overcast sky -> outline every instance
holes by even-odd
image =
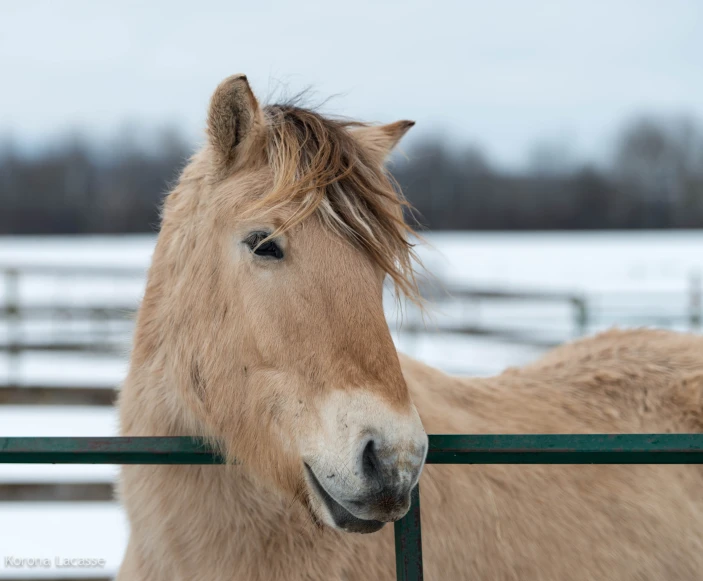
[[[383,123],[405,117],[418,121],[414,134],[446,132],[461,140],[483,144],[493,159],[509,165],[521,165],[534,141],[557,141],[580,157],[597,157],[625,119],[639,113],[688,113],[703,119],[703,0],[565,0],[399,1],[363,0],[345,1],[142,1],[0,0],[0,135],[10,133],[19,141],[38,145],[64,131],[77,128],[86,133],[105,137],[129,119],[145,127],[174,123],[190,138],[200,138],[208,97],[221,78],[236,72],[246,72],[260,98],[274,92],[281,83],[292,92],[312,85],[318,98],[337,95],[326,107],[331,112]]]

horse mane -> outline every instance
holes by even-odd
[[[292,206],[294,211],[290,218],[270,236],[281,235],[315,213],[327,227],[367,253],[371,258],[394,282],[397,294],[403,294],[414,302],[421,302],[413,262],[420,264],[409,237],[417,234],[404,220],[404,208],[410,207],[397,183],[385,168],[370,156],[361,142],[352,135],[354,128],[367,127],[365,123],[324,117],[315,111],[292,104],[273,104],[263,108],[268,124],[266,153],[273,175],[274,185],[271,191],[247,212],[250,216]]]

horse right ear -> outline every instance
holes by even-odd
[[[251,143],[254,133],[264,123],[263,114],[244,74],[238,74],[229,77],[220,83],[211,98],[207,122],[207,132],[214,156],[214,163],[220,170],[229,169],[244,155],[247,144]]]

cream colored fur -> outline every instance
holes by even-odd
[[[343,533],[326,524],[302,473],[303,450],[308,446],[335,450],[335,427],[341,404],[354,408],[355,393],[377,399],[363,416],[349,414],[355,424],[382,424],[396,443],[400,461],[410,461],[421,431],[413,422],[416,408],[427,433],[576,433],[699,432],[703,426],[703,338],[659,331],[615,331],[560,347],[532,365],[483,380],[452,377],[395,352],[383,314],[381,285],[393,252],[401,252],[391,216],[398,209],[390,198],[370,209],[345,182],[334,182],[312,211],[305,214],[310,194],[287,192],[289,204],[276,197],[265,214],[246,212],[283,183],[277,168],[280,141],[266,139],[278,110],[262,111],[242,76],[227,80],[214,95],[209,122],[210,142],[191,162],[165,205],[164,219],[138,321],[130,371],[120,397],[121,433],[130,436],[198,435],[209,439],[242,464],[222,466],[124,466],[118,493],[130,519],[130,539],[118,581],[350,581],[394,579],[393,524],[369,535]],[[703,577],[703,474],[698,466],[443,466],[426,466],[420,480],[426,579],[430,580],[515,581],[695,581]],[[408,123],[356,130],[353,143],[337,130],[355,134],[351,127],[309,129],[340,141],[328,160],[356,157],[357,183],[383,191],[374,167],[408,127]],[[264,227],[277,231],[288,262],[258,264],[240,243],[248,231]],[[360,239],[343,238],[359,219],[374,227]],[[293,129],[310,122],[312,113],[293,113]],[[387,247],[390,258],[375,255]]]

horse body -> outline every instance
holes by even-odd
[[[407,510],[410,489],[420,477],[425,567],[427,579],[516,580],[695,580],[703,569],[703,489],[698,466],[423,466],[427,433],[628,433],[701,431],[703,382],[703,338],[656,331],[611,332],[557,348],[532,365],[488,379],[454,378],[395,352],[382,311],[382,281],[386,273],[410,290],[399,203],[378,172],[386,153],[410,126],[407,121],[380,127],[333,125],[313,113],[287,108],[260,109],[244,77],[227,79],[214,95],[209,117],[209,145],[191,161],[168,200],[138,321],[130,370],[120,396],[121,434],[128,436],[202,436],[241,464],[220,466],[124,466],[118,490],[132,529],[118,581],[394,580],[393,525]],[[263,199],[270,213],[251,216],[246,211]]]
[[[703,477],[698,466],[665,466],[427,465],[420,480],[425,568],[427,579],[508,580],[697,580],[703,568]],[[401,355],[405,377],[426,429],[431,433],[655,433],[700,431],[703,419],[700,406],[703,393],[703,338],[665,332],[641,330],[609,333],[561,347],[525,369],[512,369],[495,378],[455,378]],[[371,535],[352,535],[315,527],[306,513],[256,480],[243,466],[129,466],[125,471],[126,483],[134,478],[136,492],[125,498],[136,524],[125,561],[125,571],[119,579],[130,580],[332,580],[395,579],[392,526]],[[163,424],[146,427],[142,435],[158,433]]]
[[[692,580],[700,577],[703,565],[703,474],[698,466],[640,466],[496,465],[456,466],[427,465],[420,482],[425,568],[428,579],[529,580]],[[453,379],[407,359],[404,366],[411,391],[428,433],[644,433],[699,432],[701,428],[701,396],[703,392],[703,338],[658,331],[639,330],[610,332],[558,348],[527,368],[509,370],[499,376],[485,379]]]

